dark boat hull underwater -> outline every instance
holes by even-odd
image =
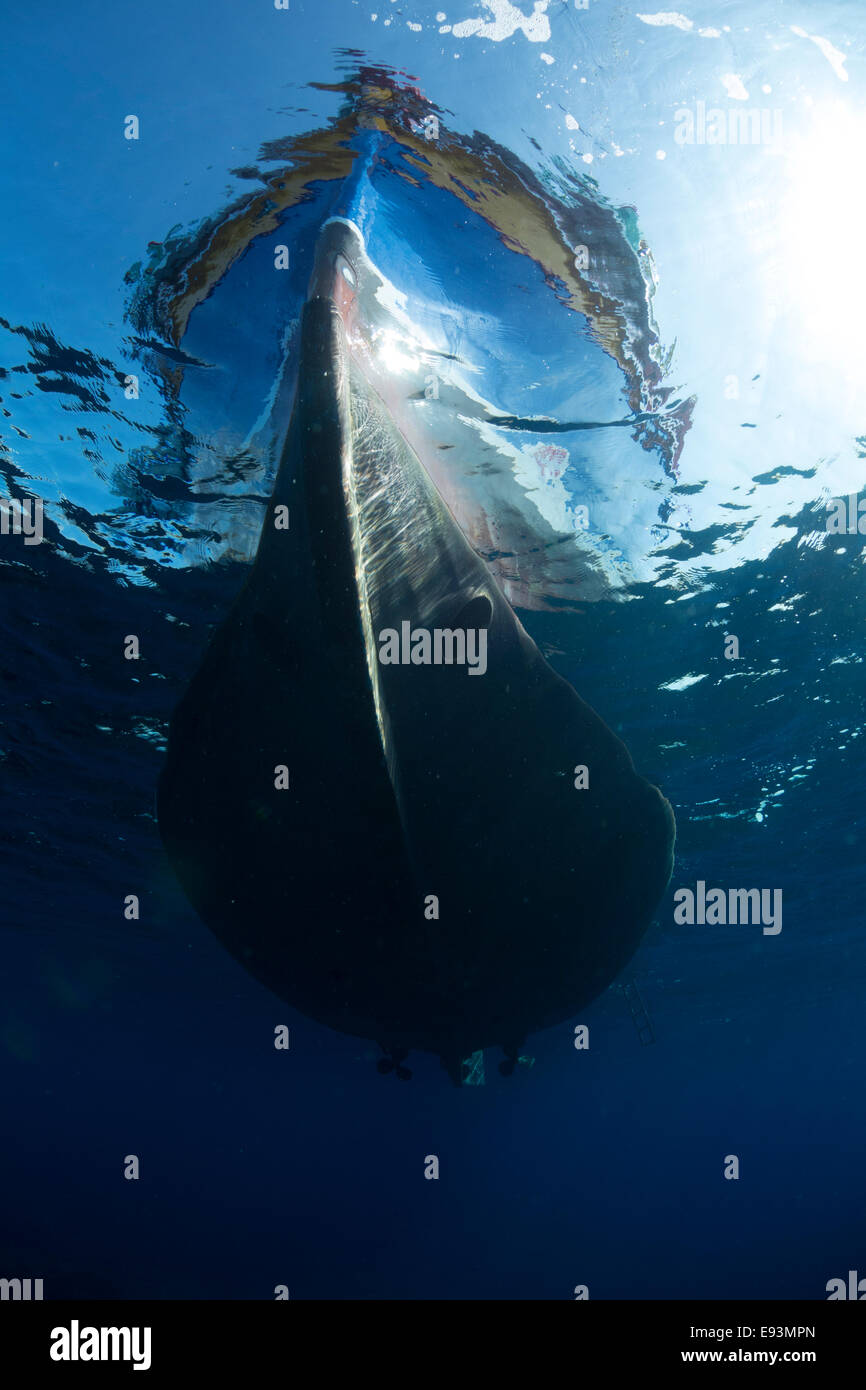
[[[158,798],[160,832],[177,876],[199,915],[245,968],[298,1011],[335,1029],[379,1042],[402,1078],[411,1048],[436,1053],[456,1084],[465,1079],[470,1055],[490,1046],[502,1047],[510,1071],[528,1034],[568,1020],[610,984],[635,950],[671,877],[674,817],[664,796],[636,773],[626,747],[542,656],[445,505],[351,349],[376,316],[380,281],[355,221],[334,217],[322,227],[301,326],[298,386],[282,460],[253,569],[174,715]],[[527,845],[525,827],[540,820],[544,831]]]

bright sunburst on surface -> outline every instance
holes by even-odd
[[[794,315],[804,326],[803,352],[831,364],[846,376],[866,382],[866,363],[863,352],[863,335],[866,318],[866,258],[864,254],[864,219],[866,200],[862,172],[866,140],[866,114],[840,101],[813,106],[804,134],[792,138],[788,146],[788,190],[779,208],[779,241],[785,286],[798,297]]]

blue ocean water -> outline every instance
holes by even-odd
[[[864,1265],[861,1009],[866,962],[860,938],[863,535],[828,530],[832,499],[860,495],[866,469],[861,322],[866,303],[860,241],[864,23],[856,5],[706,4],[675,12],[537,2],[289,5],[155,4],[142,17],[93,2],[9,15],[4,114],[8,190],[0,276],[4,496],[44,501],[44,542],[3,535],[3,1058],[3,1274],[45,1278],[47,1297],[270,1298],[281,1283],[297,1298],[570,1298],[580,1284],[595,1298],[824,1298],[827,1280]],[[376,1045],[329,1031],[288,1008],[228,956],[182,897],[159,841],[154,799],[171,713],[250,568],[291,405],[298,320],[321,222],[348,211],[364,219],[370,253],[395,287],[389,378],[408,382],[400,402],[408,431],[431,353],[442,361],[442,409],[460,418],[460,450],[435,479],[546,656],[627,744],[636,766],[675,806],[678,839],[673,879],[642,946],[618,984],[573,1020],[589,1026],[589,1050],[575,1049],[572,1024],[532,1036],[515,1076],[501,1078],[491,1055],[484,1086],[452,1089],[433,1058],[413,1056],[411,1085],[378,1075]],[[677,923],[674,894],[696,885],[782,890],[783,930]],[[514,841],[527,857],[545,836],[548,807],[524,805]],[[587,312],[561,247],[576,249],[589,245]],[[274,277],[274,243],[290,249],[288,270]],[[291,1027],[291,1049],[274,1051],[276,1025]],[[127,1154],[140,1156],[140,1180],[123,1180]],[[140,660],[123,659],[128,634],[139,637]],[[140,897],[140,919],[124,918],[126,895]],[[439,1181],[423,1177],[429,1154],[440,1158]],[[415,129],[435,109],[438,134]]]

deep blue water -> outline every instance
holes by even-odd
[[[834,1276],[866,1267],[862,1012],[866,959],[861,933],[864,537],[827,532],[827,502],[866,486],[859,167],[865,23],[857,5],[701,4],[677,15],[542,3],[529,33],[513,23],[522,6],[439,3],[292,5],[290,11],[157,1],[140,17],[97,2],[9,15],[4,115],[7,198],[0,276],[4,496],[45,499],[44,543],[0,537],[3,814],[2,1127],[2,1275],[44,1277],[47,1297],[271,1298],[280,1283],[296,1298],[569,1298],[580,1283],[596,1298],[816,1298]],[[158,837],[154,799],[170,716],[252,561],[294,389],[293,347],[318,227],[346,195],[343,180],[311,176],[304,196],[212,279],[170,354],[165,307],[210,238],[346,111],[346,86],[365,66],[436,104],[452,169],[459,155],[500,178],[493,145],[530,172],[520,251],[453,191],[430,182],[391,131],[368,175],[369,248],[399,289],[420,337],[460,356],[464,406],[470,389],[502,415],[605,426],[557,433],[489,426],[460,476],[459,518],[495,568],[496,539],[524,536],[517,611],[544,653],[628,746],[637,768],[672,801],[678,834],[674,877],[640,949],[615,986],[573,1020],[590,1025],[590,1050],[574,1050],[571,1024],[529,1038],[531,1064],[505,1079],[490,1056],[484,1087],[452,1088],[434,1058],[413,1055],[410,1085],[376,1073],[377,1047],[312,1023],[254,981],[219,945],[178,888]],[[600,274],[638,356],[631,378],[574,307],[524,220],[546,198],[572,248],[582,227],[614,238]],[[674,893],[694,884],[782,889],[784,929],[676,924]],[[678,143],[676,111],[781,109],[784,146]],[[514,844],[527,857],[544,837],[549,807],[524,805]],[[569,509],[584,499],[595,527],[591,565],[567,533]],[[567,452],[561,480],[538,469],[550,437]],[[641,1040],[622,987],[637,987],[651,1025]],[[494,32],[439,32],[497,11]],[[273,240],[290,245],[291,269],[274,282]],[[640,323],[623,306],[633,285],[647,286]],[[123,1180],[126,1154],[140,1156],[140,1181]],[[126,634],[139,636],[141,660],[123,660]],[[272,1047],[278,1023],[292,1030],[287,1054]],[[128,893],[141,897],[140,921],[123,918]],[[127,114],[139,114],[140,140],[123,139]],[[424,1180],[426,1155],[440,1157],[440,1180]],[[498,471],[481,469],[482,446],[498,451]],[[739,1180],[722,1176],[728,1154],[740,1156]],[[124,397],[127,374],[140,376],[140,399]],[[724,658],[726,634],[738,636],[739,660]]]

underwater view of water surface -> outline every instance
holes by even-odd
[[[822,1300],[866,1296],[864,1064],[863,809],[866,385],[862,151],[866,148],[866,16],[856,0],[700,0],[680,12],[574,0],[179,0],[5,7],[4,182],[0,300],[2,695],[1,1277],[41,1283],[46,1300]]]

